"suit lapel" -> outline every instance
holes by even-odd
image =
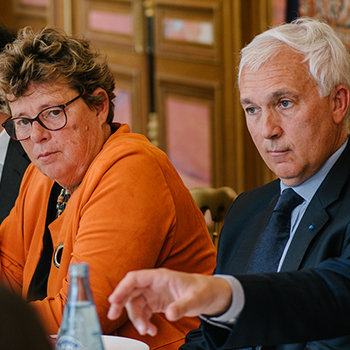
[[[269,220],[273,209],[276,204],[279,194],[279,181],[276,181],[275,189],[269,202],[261,203],[262,206],[266,205],[266,209],[251,217],[249,226],[245,228],[243,237],[237,247],[233,252],[231,249],[231,245],[226,240],[224,243],[224,248],[225,252],[220,252],[218,257],[225,257],[223,264],[227,269],[226,273],[245,273],[249,259],[260,235]],[[219,251],[221,250],[219,246]]]
[[[15,150],[23,157],[24,161],[24,163],[28,164],[30,161],[29,157],[28,156],[24,150],[20,142],[19,141],[15,141],[12,139],[10,139],[10,141],[9,148],[13,148],[13,150]]]
[[[11,139],[9,143],[7,151],[0,184],[0,196],[1,200],[0,211],[0,224],[5,217],[6,217],[13,206],[17,197],[19,189],[20,184],[24,173],[30,161],[27,155],[19,142]]]

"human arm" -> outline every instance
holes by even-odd
[[[119,284],[109,298],[111,305],[108,315],[111,319],[119,317],[125,305],[128,312],[129,318],[137,329],[141,335],[148,334],[153,336],[157,334],[157,330],[150,320],[152,313],[159,312],[164,312],[169,321],[175,321],[184,316],[196,316],[200,314],[215,316],[223,314],[230,306],[232,298],[232,293],[230,284],[224,279],[218,277],[178,272],[165,269],[155,269],[151,270],[146,270],[129,272],[126,276]]]
[[[242,348],[260,345],[266,346],[296,343],[305,344],[295,348],[319,349],[324,347],[345,349],[342,344],[349,344],[350,326],[347,320],[350,308],[349,294],[350,290],[350,263],[348,259],[337,258],[328,260],[322,263],[318,267],[297,271],[251,275],[236,275],[243,287],[245,294],[245,306],[235,324],[229,332],[223,333],[221,329],[212,324],[202,322],[202,335],[210,349]]]

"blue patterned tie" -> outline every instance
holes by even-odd
[[[290,233],[291,212],[292,212],[294,208],[303,202],[303,198],[298,195],[293,189],[289,188],[284,190],[279,198],[268,223],[265,229],[259,238],[257,245],[250,258],[247,269],[247,273],[255,273],[276,271],[284,249],[289,237]]]

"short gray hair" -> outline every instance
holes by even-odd
[[[281,25],[268,30],[260,34],[253,39],[251,43],[241,50],[241,57],[239,66],[238,83],[239,83],[243,67],[248,67],[253,70],[257,70],[266,62],[273,58],[281,47],[287,45],[301,54],[305,56],[305,62],[308,62],[310,73],[317,85],[320,97],[328,96],[333,92],[335,87],[342,84],[350,88],[350,59],[349,50],[341,40],[335,31],[327,24],[317,20],[305,17],[297,19],[291,23]]]

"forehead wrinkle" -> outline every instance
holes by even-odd
[[[12,116],[15,117],[24,117],[29,119],[33,119],[37,116],[31,117],[27,111],[22,111],[18,113],[14,115],[13,113]],[[54,107],[58,104],[54,105],[46,103],[44,103],[37,107],[38,112],[37,113],[36,115],[40,114],[43,110],[50,107]],[[12,109],[11,112],[12,114]]]
[[[61,93],[63,85],[56,84],[53,86],[46,84],[35,86],[33,84],[26,94],[18,98],[14,101],[9,103],[10,108],[12,117],[24,117],[29,119],[33,119],[45,109],[51,107],[55,107],[61,105],[66,102],[66,97]],[[22,98],[28,98],[32,96],[36,96],[35,93],[39,94],[40,98],[45,100],[43,101],[39,101],[39,105],[34,108],[32,113],[27,110],[27,105],[23,106],[24,111],[22,109],[16,113],[13,113],[13,108],[11,108],[11,105],[16,103]],[[52,97],[52,93],[56,94]]]
[[[270,94],[267,96],[269,100],[275,100],[287,95],[294,98],[295,100],[298,96],[295,93],[288,89],[283,89],[282,87],[282,89],[275,91],[274,91]]]
[[[288,96],[287,95],[293,98],[294,99],[298,99],[298,95],[291,91],[292,90],[282,88],[276,91],[274,91],[267,95],[267,101],[274,101],[279,99],[284,96]],[[242,98],[241,100],[241,104],[244,105],[254,103],[253,100],[247,97],[248,98]]]

